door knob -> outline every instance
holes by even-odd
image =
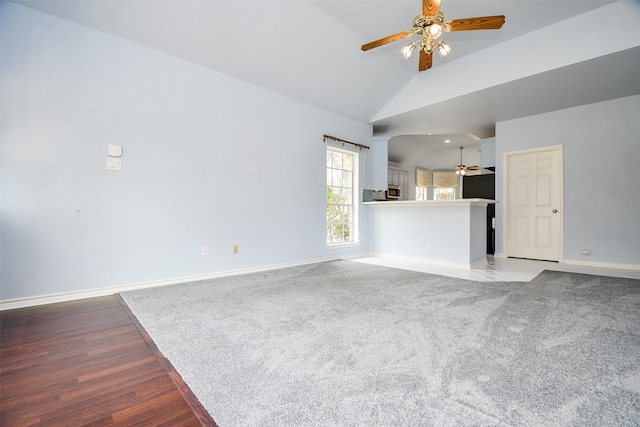
[[[553,213],[557,213],[558,212],[557,209],[553,209],[552,211]]]

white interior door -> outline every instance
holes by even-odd
[[[506,153],[507,173],[507,256],[513,257],[555,261],[561,261],[562,247],[562,146],[555,146],[542,149],[519,152]]]

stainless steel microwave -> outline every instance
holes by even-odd
[[[395,185],[388,185],[387,194],[387,199],[390,200],[399,200],[401,197],[401,191],[399,186]]]

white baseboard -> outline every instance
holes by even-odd
[[[482,267],[488,265],[488,262],[486,258],[482,260],[480,260],[470,264],[469,267],[470,269]]]
[[[470,269],[484,266],[488,264],[486,258],[472,263],[465,263],[441,260],[415,256],[401,255],[386,253],[370,252],[369,256],[392,259],[409,262],[415,262],[427,264],[435,264],[439,266],[459,268],[466,269]]]
[[[628,270],[640,270],[640,264],[629,264],[615,263],[586,261],[584,260],[569,260],[565,259],[563,262],[564,264],[573,265],[594,267],[607,268],[619,269]]]
[[[351,259],[366,256],[366,253],[323,258],[245,269],[225,271],[216,273],[183,277],[163,280],[146,282],[103,288],[64,293],[22,298],[0,301],[0,311],[43,305],[89,298],[112,295],[120,292],[162,286],[212,279],[229,276],[261,272],[276,269],[305,265],[341,259]]]
[[[330,257],[245,269],[225,271],[223,272],[139,283],[103,288],[31,297],[0,301],[0,311],[89,298],[111,295],[126,291],[211,279],[229,276],[261,272],[276,269],[304,265],[341,259],[352,259],[370,256],[374,256],[414,262],[427,263],[466,269],[481,267],[487,264],[486,259],[469,264],[438,260],[412,256],[406,256],[383,253],[370,252]],[[565,260],[563,264],[632,270],[640,270],[640,265],[635,264],[608,263],[579,260]],[[495,253],[493,257],[507,258],[504,253]]]
[[[573,259],[565,259],[558,263],[560,264],[575,265],[592,267],[609,268],[627,270],[640,270],[640,264],[630,264],[614,263],[593,261]],[[497,251],[494,255],[495,258],[501,258],[505,259],[509,257],[504,253],[498,253]]]
[[[347,260],[352,259],[362,258],[370,255],[369,254],[368,252],[367,252],[363,252],[365,253],[358,253],[352,254],[342,255],[338,258]]]

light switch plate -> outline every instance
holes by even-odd
[[[108,148],[107,153],[108,156],[117,157],[121,157],[122,153],[122,146],[120,145],[108,144]]]

